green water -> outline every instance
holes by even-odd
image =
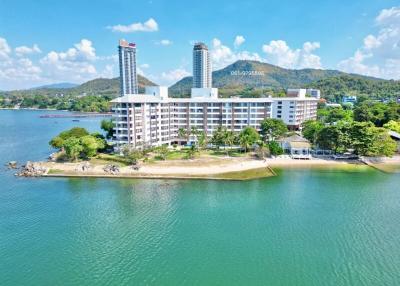
[[[0,285],[400,285],[400,176],[384,174],[374,170],[350,173],[334,171],[299,170],[279,171],[278,177],[242,182],[170,180],[40,179],[16,178],[3,167],[0,174]],[[98,128],[98,120],[83,120],[77,124],[68,120],[38,119],[39,112],[27,111],[0,111],[0,159],[2,164],[13,159],[21,160],[45,158],[49,151],[45,143],[62,129],[78,124],[94,131]]]

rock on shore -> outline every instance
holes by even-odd
[[[116,165],[107,165],[103,168],[104,172],[114,175],[119,173],[120,171],[118,166]]]
[[[28,161],[22,168],[21,171],[16,174],[16,176],[29,177],[33,177],[42,176],[46,174],[48,170],[48,168],[44,167],[39,163],[32,162]]]

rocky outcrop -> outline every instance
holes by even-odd
[[[21,171],[16,174],[16,176],[31,177],[36,177],[45,175],[48,171],[48,168],[47,168],[43,166],[39,163],[32,162],[28,161],[22,168]]]
[[[103,169],[105,173],[111,174],[114,175],[118,174],[120,171],[118,166],[116,165],[106,165]]]
[[[9,163],[8,161],[7,167],[10,169],[17,169],[17,161],[10,161]]]

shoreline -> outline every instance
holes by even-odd
[[[103,170],[108,165],[114,165],[111,163],[100,163],[93,164],[89,163],[90,167],[82,171],[83,162],[75,163],[40,162],[39,165],[49,170],[42,176],[55,177],[83,177],[144,178],[153,178],[162,179],[166,178],[175,179],[204,179],[227,180],[243,180],[274,176],[266,162],[262,160],[247,158],[219,158],[206,157],[190,160],[177,160],[159,161],[151,163],[141,163],[139,170],[135,170],[130,166],[118,166],[118,172],[113,174]]]
[[[276,171],[281,170],[301,169],[306,170],[319,169],[324,170],[350,172],[360,172],[374,169],[386,173],[400,173],[400,155],[395,158],[388,158],[380,159],[379,163],[368,163],[363,160],[338,160],[314,158],[310,160],[299,160],[288,158],[270,158],[262,160],[247,157],[243,158],[231,157],[224,157],[218,158],[206,157],[190,160],[175,160],[159,161],[151,163],[145,163],[141,164],[139,170],[135,170],[130,166],[118,166],[118,172],[112,173],[104,171],[105,166],[114,164],[110,162],[97,163],[89,162],[89,167],[85,170],[81,170],[86,161],[73,163],[39,162],[35,163],[48,170],[41,177],[96,178],[140,179],[194,179],[217,180],[226,180],[239,181],[279,176]]]
[[[7,110],[16,111],[20,110],[24,111],[28,110],[29,111],[55,111],[66,112],[84,114],[95,114],[106,115],[110,115],[113,113],[109,112],[93,112],[77,111],[69,110],[61,109],[63,110],[58,109],[46,108],[47,109],[35,108],[8,108],[0,107],[0,110]]]

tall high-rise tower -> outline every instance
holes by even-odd
[[[121,96],[124,96],[126,94],[138,94],[138,82],[136,68],[136,44],[132,43],[128,43],[128,42],[124,40],[119,40],[119,57],[120,79],[120,86]]]
[[[204,43],[195,43],[193,50],[193,88],[211,88],[212,86],[211,64],[210,59],[208,48]]]

